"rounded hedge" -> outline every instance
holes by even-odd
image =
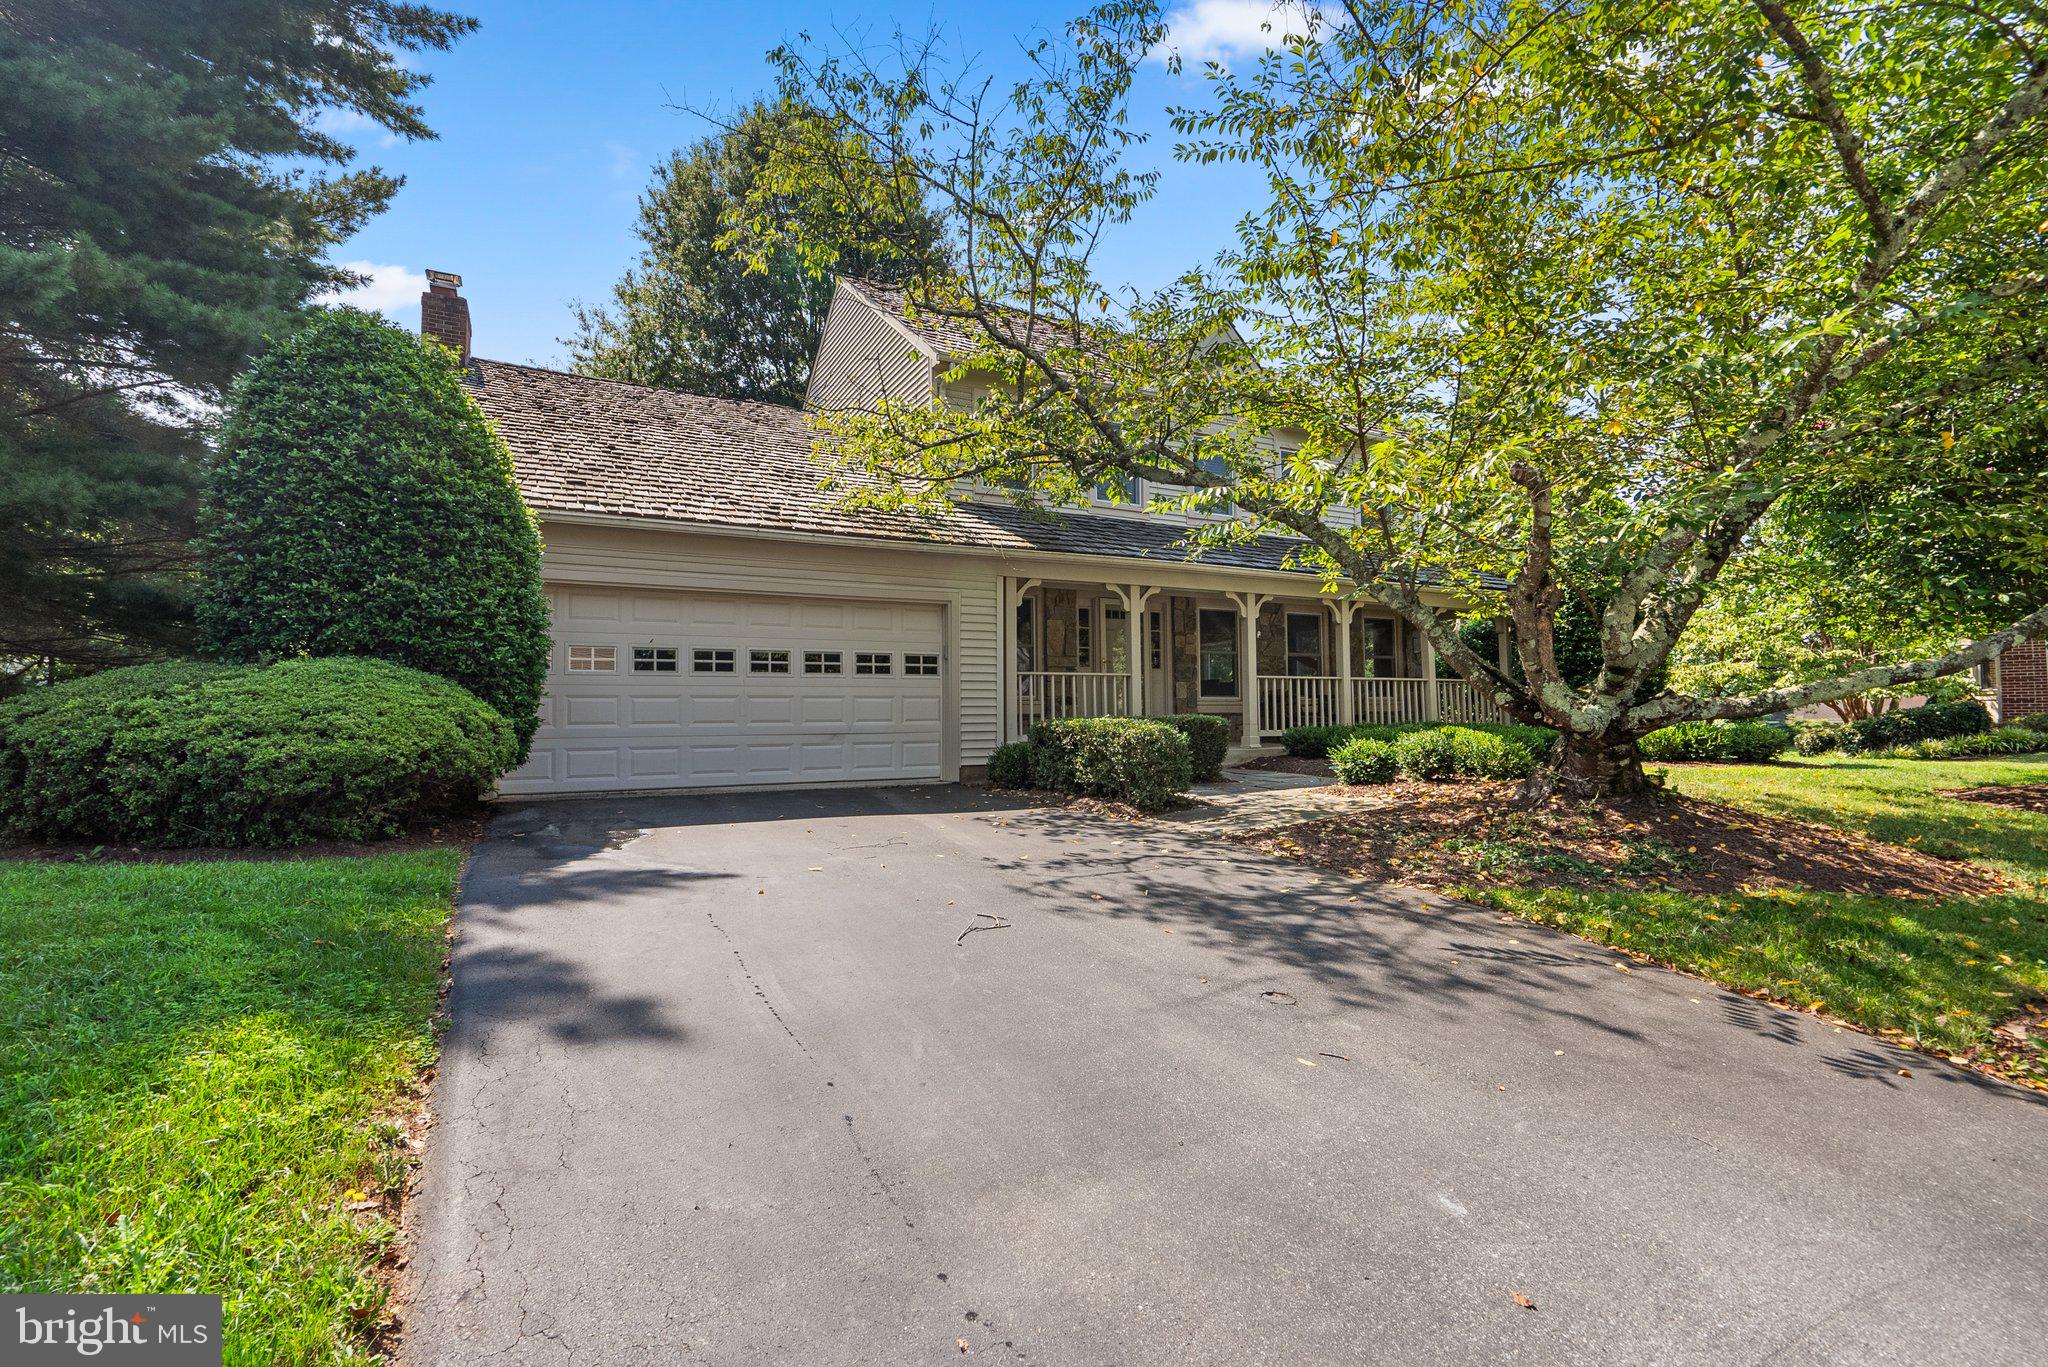
[[[310,655],[377,657],[451,678],[497,709],[511,722],[522,760],[536,728],[550,645],[537,526],[514,484],[510,455],[465,388],[453,354],[361,312],[326,310],[255,363],[236,387],[201,508],[199,626],[211,653],[230,661],[265,661]]]
[[[1793,733],[1786,728],[1759,722],[1683,722],[1643,735],[1638,745],[1644,758],[1659,762],[1702,761],[1757,763],[1769,761],[1794,744]]]
[[[1007,788],[1021,788],[1029,785],[1031,778],[1031,751],[1028,743],[1020,741],[1001,745],[991,752],[987,764],[986,772],[989,783],[993,786]]]
[[[1401,772],[1419,779],[1431,780],[1449,777],[1458,771],[1456,739],[1445,729],[1412,732],[1399,736],[1393,743]]]
[[[179,663],[130,667],[40,688],[0,705],[0,827],[20,838],[175,845],[269,846],[317,840],[366,840],[396,834],[415,822],[472,805],[515,760],[517,746],[506,719],[471,693],[436,676],[373,659],[298,659],[264,667]]]
[[[1188,739],[1163,721],[1122,717],[1095,717],[1042,722],[1033,727],[1029,739],[1031,781],[1035,787],[1123,801],[1145,810],[1158,810],[1172,805],[1194,780]]]
[[[1231,724],[1223,717],[1210,714],[1176,714],[1160,719],[1181,733],[1188,741],[1193,779],[1196,783],[1219,779],[1228,750]]]
[[[1388,741],[1357,737],[1338,745],[1328,756],[1336,776],[1342,783],[1356,785],[1391,783],[1399,774],[1399,761],[1394,745]]]

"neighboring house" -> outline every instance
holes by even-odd
[[[1978,671],[1978,682],[1986,694],[1996,720],[2005,723],[2027,715],[2048,713],[2048,642],[2035,640],[2016,643]]]
[[[1254,748],[1290,724],[1354,720],[1493,719],[1492,703],[1456,677],[1439,678],[1428,643],[1371,600],[1324,595],[1317,575],[1286,566],[1299,541],[1275,535],[1193,556],[1179,541],[1199,515],[1148,511],[1143,486],[1132,502],[1030,515],[993,490],[962,493],[944,515],[846,510],[831,491],[803,411],[710,398],[473,357],[460,277],[431,271],[422,329],[466,358],[474,396],[508,443],[523,493],[541,521],[555,644],[533,758],[500,785],[509,794],[975,779],[993,747],[1051,716],[1210,712],[1230,718],[1240,748]],[[960,339],[909,322],[888,292],[842,280],[829,313],[810,387],[814,407],[857,407],[887,395],[937,402]]]

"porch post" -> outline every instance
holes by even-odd
[[[1127,633],[1127,686],[1126,714],[1135,717],[1146,716],[1144,690],[1146,658],[1143,652],[1146,634],[1142,623],[1149,601],[1161,590],[1136,584],[1123,585],[1108,583],[1106,587],[1116,595],[1125,612]]]
[[[1504,674],[1508,673],[1510,657],[1509,624],[1506,618],[1495,618],[1495,626],[1497,645],[1497,664],[1500,671]]]
[[[1349,725],[1355,722],[1355,704],[1352,669],[1352,643],[1353,623],[1358,603],[1348,599],[1331,604],[1338,623],[1339,682],[1338,715],[1340,724]]]
[[[1016,662],[1016,593],[1014,576],[1004,575],[999,577],[999,610],[998,633],[999,665],[999,743],[1011,742],[1017,735],[1018,686]]]
[[[1422,639],[1426,685],[1425,710],[1425,720],[1435,721],[1440,719],[1440,691],[1438,687],[1438,668],[1437,653],[1432,639],[1424,632]]]
[[[1001,705],[1005,741],[1022,740],[1025,732],[1018,664],[1018,656],[1021,643],[1017,634],[1017,615],[1026,593],[1042,581],[1035,578],[1007,576],[1002,579],[1002,621],[999,625],[999,637],[1004,655],[998,667],[1004,696]]]
[[[1271,596],[1254,592],[1233,592],[1228,595],[1239,607],[1241,615],[1241,636],[1239,673],[1242,690],[1243,744],[1255,747],[1261,744],[1262,737],[1257,666],[1257,628],[1260,611]]]

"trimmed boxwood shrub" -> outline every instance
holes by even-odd
[[[1890,711],[1848,725],[1848,735],[1841,748],[1869,751],[1898,746],[1917,741],[1985,733],[1993,728],[1989,710],[1980,701],[1969,699],[1949,704],[1932,704],[1914,708]]]
[[[1031,780],[1031,749],[1028,743],[1020,741],[1001,745],[991,752],[987,765],[987,777],[990,784],[997,787],[1018,788],[1028,786]]]
[[[376,657],[436,673],[463,685],[504,714],[515,732],[522,760],[535,730],[550,646],[537,525],[515,486],[509,453],[463,385],[456,359],[447,350],[357,311],[325,311],[256,362],[235,389],[201,509],[201,579],[196,616],[209,652],[224,660],[258,662],[308,655]]]
[[[16,837],[173,845],[270,846],[317,840],[366,840],[396,834],[413,822],[470,806],[515,760],[517,747],[506,719],[467,690],[435,676],[373,659],[299,659],[265,667],[180,663],[131,667],[32,690],[0,706],[0,827]]]
[[[1342,783],[1358,785],[1389,783],[1398,776],[1399,762],[1394,745],[1388,741],[1355,736],[1341,744],[1328,755],[1336,776]]]
[[[1401,772],[1417,779],[1432,780],[1453,776],[1457,771],[1457,746],[1455,738],[1447,728],[1415,731],[1398,737],[1393,744]]]
[[[1127,802],[1147,811],[1169,807],[1193,782],[1189,741],[1180,731],[1161,721],[1122,717],[1093,717],[1042,722],[1032,728],[1030,739],[1030,779],[1036,787]]]
[[[1539,760],[1548,753],[1558,734],[1550,728],[1512,723],[1471,723],[1415,722],[1392,724],[1364,724],[1296,727],[1282,732],[1280,741],[1289,754],[1301,757],[1324,757],[1349,740],[1363,738],[1392,742],[1415,732],[1455,729],[1497,735],[1520,746]]]
[[[1794,749],[1803,757],[1835,752],[1842,749],[1850,737],[1847,726],[1841,723],[1814,721],[1797,721],[1789,724],[1793,737]]]
[[[1536,768],[1537,758],[1524,746],[1500,734],[1462,727],[1447,730],[1453,744],[1453,754],[1457,772],[1468,777],[1501,780],[1525,777]]]
[[[1680,723],[1646,734],[1638,744],[1644,758],[1659,762],[1702,761],[1758,763],[1770,761],[1794,743],[1790,729],[1759,722],[1697,721]]]
[[[1220,777],[1229,744],[1230,724],[1226,718],[1207,714],[1177,714],[1160,719],[1182,734],[1188,741],[1194,782],[1210,782]]]
[[[2036,712],[2038,713],[2024,714],[2004,724],[2034,731],[2048,732],[2048,712]]]

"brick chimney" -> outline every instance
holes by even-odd
[[[449,272],[428,269],[426,273],[429,289],[421,295],[421,335],[439,342],[454,352],[466,363],[470,356],[471,327],[468,304],[459,293],[463,277]]]

